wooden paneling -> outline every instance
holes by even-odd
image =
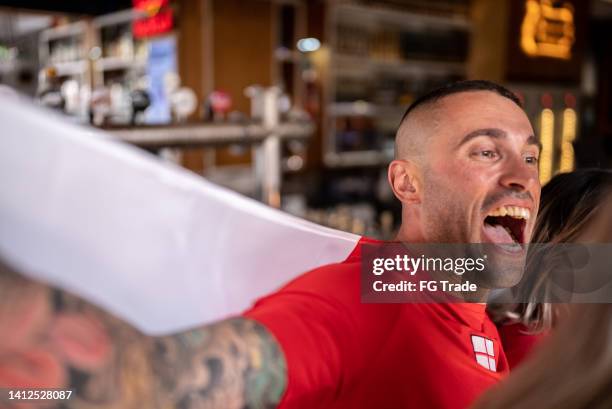
[[[248,85],[259,84],[265,86],[272,85],[273,37],[275,26],[275,20],[272,14],[272,2],[262,0],[213,0],[213,49],[214,71],[214,89],[226,91],[231,95],[233,102],[232,110],[237,110],[248,115],[250,111],[250,101],[244,94],[244,90]],[[248,163],[251,159],[250,150],[246,149],[243,154],[239,155],[226,149],[218,149],[216,160],[218,165]]]
[[[198,101],[198,108],[191,118],[196,120],[200,118],[203,100],[210,91],[212,74],[212,62],[209,57],[212,53],[210,38],[211,29],[210,0],[179,0],[178,5],[178,11],[176,16],[178,39],[178,68],[182,85],[191,88],[196,94]],[[204,149],[188,149],[183,151],[182,160],[182,166],[201,174],[204,170]]]
[[[196,94],[200,103],[203,99],[206,91],[205,80],[210,73],[212,65],[206,63],[205,55],[207,51],[206,48],[205,36],[207,28],[205,23],[207,16],[205,16],[205,4],[208,0],[181,0],[178,4],[177,22],[178,44],[178,67],[182,85],[191,88]],[[199,111],[192,117],[198,117]]]
[[[274,25],[271,11],[272,7],[271,2],[260,0],[213,0],[213,34],[214,88],[226,91],[233,97],[233,108],[246,114],[250,112],[249,100],[243,93],[244,88],[253,84],[268,86],[272,85],[272,71],[271,66],[273,54],[272,42]]]
[[[505,76],[506,62],[506,50],[508,30],[509,5],[507,0],[492,1],[488,0],[473,0],[470,12],[470,17],[472,25],[470,54],[468,60],[467,75],[468,79],[484,79],[497,82],[502,82]]]
[[[248,115],[250,111],[250,101],[244,94],[244,88],[253,84],[267,86],[272,85],[273,34],[275,29],[271,2],[262,0],[180,0],[177,19],[177,29],[179,37],[179,71],[183,85],[190,87],[195,91],[200,103],[214,90],[223,90],[231,95],[233,102],[232,110],[238,110]],[[236,154],[237,151],[220,148],[217,153],[216,164],[227,164],[248,163],[250,159],[250,149],[244,149],[244,154]],[[200,148],[184,152],[183,165],[199,173],[203,170],[203,152]],[[199,117],[201,113],[201,104],[197,113],[194,117]]]
[[[327,99],[325,92],[330,92],[326,87],[325,80],[328,73],[326,70],[329,69],[328,65],[323,64],[318,67],[319,71],[319,77],[315,83],[307,84],[305,88],[305,107],[313,117],[317,125],[314,133],[308,144],[307,163],[307,169],[318,169],[322,167],[324,151],[323,142],[323,125],[325,118],[324,109]],[[327,10],[325,2],[321,0],[311,0],[307,2],[307,10],[306,37],[313,37],[319,39],[323,45],[322,50],[316,51],[329,57],[329,49],[326,45],[328,38],[325,31],[325,19]],[[328,63],[329,58],[325,59]]]

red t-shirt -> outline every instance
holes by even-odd
[[[499,381],[509,370],[496,327],[486,313],[484,304],[362,304],[360,300],[360,245],[345,262],[321,267],[302,275],[277,292],[261,299],[243,315],[265,325],[279,342],[287,361],[288,385],[279,408],[287,409],[302,408],[390,408],[445,409],[466,408],[486,389]]]
[[[536,347],[540,345],[543,340],[547,338],[549,332],[534,334],[530,334],[528,329],[525,325],[518,323],[512,323],[499,326],[498,329],[503,348],[506,355],[509,366],[511,370],[515,369],[519,363],[521,363],[527,358],[531,356]]]

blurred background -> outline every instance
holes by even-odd
[[[40,104],[61,111],[68,121],[101,127],[119,138],[199,174],[212,181],[303,218],[338,229],[389,239],[399,221],[399,206],[386,183],[386,167],[393,154],[393,138],[403,112],[412,101],[434,86],[459,79],[487,79],[502,83],[519,95],[543,146],[539,170],[543,184],[555,174],[579,167],[612,167],[612,0],[361,0],[134,0],[78,1],[0,0],[0,93],[23,93]]]

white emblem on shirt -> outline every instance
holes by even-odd
[[[481,336],[473,335],[472,334],[471,339],[476,361],[478,364],[491,371],[496,373],[496,365],[494,347],[493,341],[487,338]]]

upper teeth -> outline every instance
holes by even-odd
[[[530,213],[529,209],[521,207],[515,206],[502,206],[490,212],[488,216],[498,217],[499,216],[510,216],[516,218],[528,220],[530,217]]]

